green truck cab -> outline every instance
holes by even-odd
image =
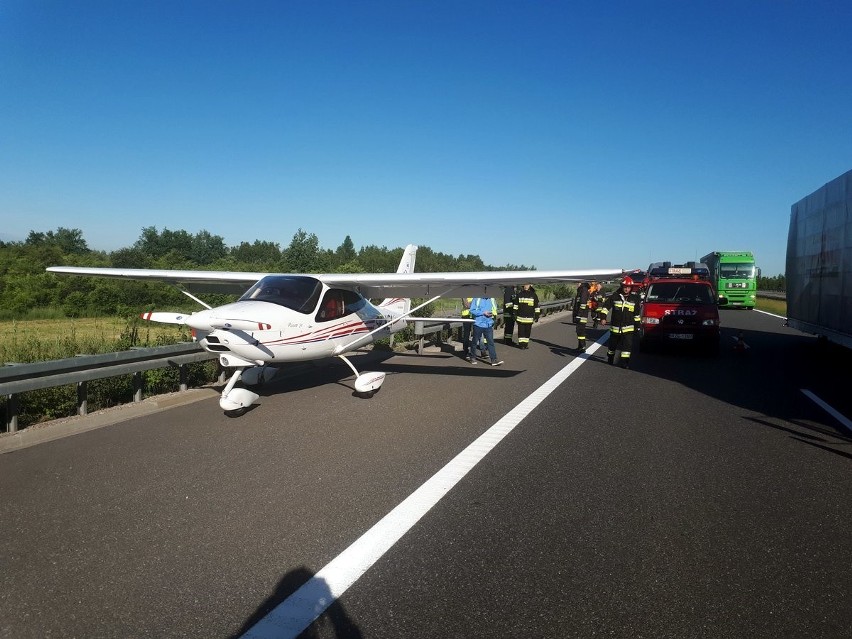
[[[723,297],[727,298],[729,306],[745,308],[750,310],[755,307],[757,292],[757,280],[760,275],[760,269],[755,266],[755,261],[752,252],[746,251],[716,251],[708,254],[701,258],[701,263],[706,264],[710,272],[710,280],[715,288],[719,298]]]

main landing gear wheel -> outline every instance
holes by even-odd
[[[359,373],[352,363],[343,355],[337,355],[342,360],[349,366],[356,376],[354,387],[357,395],[369,398],[373,396],[381,387],[386,377],[386,373],[380,372],[369,372]]]

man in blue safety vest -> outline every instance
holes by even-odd
[[[477,364],[476,350],[483,338],[487,347],[491,365],[496,366],[503,364],[503,360],[498,360],[493,335],[493,329],[498,310],[496,302],[493,298],[472,298],[470,305],[470,315],[474,319],[473,334],[469,351],[469,360],[471,364]]]

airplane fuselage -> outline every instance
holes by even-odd
[[[322,303],[310,313],[301,313],[270,302],[258,301],[241,301],[194,314],[188,323],[194,326],[199,344],[207,351],[222,355],[232,354],[243,360],[257,364],[305,361],[334,356],[340,352],[335,350],[352,345],[355,349],[387,336],[405,327],[405,321],[393,321],[400,314],[388,309],[383,309],[362,298],[354,312],[341,314],[330,319],[323,316]],[[332,292],[325,286],[322,299]]]

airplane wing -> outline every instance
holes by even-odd
[[[169,283],[179,285],[191,292],[208,293],[221,293],[242,294],[268,273],[252,272],[146,269],[124,268],[50,266],[46,270],[53,273],[98,277],[129,279],[144,281]]]
[[[391,297],[430,297],[440,295],[452,297],[487,296],[499,296],[501,287],[512,285],[576,282],[595,279],[604,280],[619,277],[623,271],[619,269],[604,269],[531,271],[493,271],[426,273],[338,274],[311,274],[329,286],[355,290],[368,298]],[[272,273],[251,272],[178,270],[53,266],[45,269],[51,273],[152,281],[178,284],[191,291],[241,294],[263,277]]]
[[[367,298],[390,297],[431,297],[439,295],[453,297],[488,296],[495,297],[502,294],[502,287],[512,285],[577,282],[591,280],[607,280],[622,276],[622,269],[561,270],[541,271],[499,271],[377,274],[330,274],[315,276],[330,286],[354,289]]]

